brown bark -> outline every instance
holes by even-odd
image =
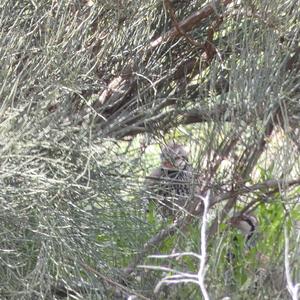
[[[110,105],[109,114],[123,106],[130,100],[126,97],[134,88],[135,82],[133,74],[136,67],[136,61],[132,60],[123,69],[125,70],[110,82],[105,90],[101,94],[97,103],[95,103],[94,108],[96,109],[107,106],[108,101]],[[174,39],[179,38],[182,34],[190,31],[197,26],[204,20],[215,13],[217,13],[216,6],[225,6],[232,2],[231,0],[226,0],[222,1],[218,1],[216,4],[210,3],[198,11],[179,23],[166,33],[148,44],[150,45],[144,49],[144,54],[140,53],[139,57],[148,57],[151,52],[162,43]],[[209,53],[206,58],[208,63],[213,57],[212,45],[205,44],[207,45],[203,49]],[[116,102],[116,108],[113,107]],[[104,114],[105,110],[100,113]],[[174,77],[178,78],[178,74]],[[130,95],[131,99],[134,95]]]

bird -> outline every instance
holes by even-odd
[[[228,223],[231,228],[236,228],[241,234],[243,238],[243,245],[240,244],[238,234],[234,234],[233,238],[231,239],[230,250],[226,253],[227,262],[232,265],[235,264],[241,254],[243,256],[255,246],[257,241],[258,229],[258,221],[256,217],[252,214],[243,213],[239,213],[230,218]]]
[[[230,218],[229,223],[230,226],[237,229],[244,237],[244,247],[238,251],[229,251],[227,254],[227,260],[235,269],[243,268],[246,275],[250,280],[246,280],[251,283],[249,286],[249,292],[255,292],[262,288],[264,289],[270,285],[273,289],[281,292],[285,289],[286,279],[284,270],[278,266],[272,266],[271,262],[272,258],[267,254],[261,252],[258,244],[259,240],[262,240],[264,234],[259,229],[259,223],[257,217],[251,213],[240,213]],[[236,234],[233,238],[233,246],[234,250],[237,250],[239,246]],[[245,254],[252,250],[256,250],[251,253],[252,259],[249,260],[245,259]],[[239,259],[242,264],[239,266],[235,264]],[[227,271],[227,280],[230,279]],[[241,270],[238,271],[239,277]],[[234,279],[232,283],[235,283]]]
[[[161,216],[167,218],[171,216],[175,218],[182,214],[183,212],[188,210],[189,203],[191,203],[193,196],[193,184],[194,180],[193,169],[189,161],[188,154],[184,146],[173,141],[171,141],[162,148],[160,156],[160,166],[152,170],[151,174],[147,177],[146,184],[147,195],[148,201],[147,206],[151,202],[155,203],[157,209]]]
[[[243,214],[236,215],[232,217],[229,221],[229,223],[233,228],[237,228],[242,234],[245,238],[245,246],[246,250],[249,250],[254,247],[256,243],[256,239],[258,231],[258,221],[256,217],[252,214],[242,213]],[[237,238],[235,235],[234,239],[236,240]]]

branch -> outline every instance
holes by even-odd
[[[138,264],[148,255],[152,251],[154,247],[158,246],[162,241],[171,235],[172,235],[183,226],[186,220],[184,217],[176,221],[171,225],[165,229],[163,229],[154,236],[147,242],[144,244],[143,248],[134,258],[130,265],[125,269],[125,273],[126,275],[130,275],[135,269]]]
[[[176,26],[162,36],[158,38],[150,43],[150,49],[156,48],[158,46],[164,42],[181,36],[181,32],[188,32],[192,30],[197,26],[204,20],[208,18],[212,14],[216,13],[216,7],[225,6],[226,6],[232,2],[232,0],[224,0],[222,1],[213,1],[198,11],[179,23],[178,26],[181,30],[177,30]]]
[[[204,45],[200,44],[190,37],[180,26],[175,15],[175,13],[172,5],[170,1],[171,0],[164,0],[165,5],[167,9],[169,12],[171,18],[176,29],[180,35],[184,36],[187,41],[192,45],[203,49]]]
[[[194,207],[191,213],[184,217],[180,219],[176,222],[165,229],[163,229],[154,236],[146,243],[144,244],[143,248],[134,258],[130,265],[126,268],[125,273],[126,275],[130,275],[135,269],[138,264],[147,256],[151,253],[154,248],[159,246],[160,243],[171,235],[175,234],[178,230],[182,230],[186,225],[190,223],[193,219],[195,215],[199,215],[203,212],[196,209],[200,208]],[[279,189],[280,186],[284,185],[290,187],[294,185],[300,184],[300,178],[288,181],[282,180],[268,180],[262,183],[258,183],[248,187],[242,187],[237,190],[226,193],[218,197],[212,202],[210,204],[210,209],[216,204],[222,201],[234,198],[235,200],[239,196],[251,193],[259,190],[270,189]],[[215,232],[211,232],[213,227],[211,227],[210,236]],[[222,218],[224,219],[226,215]],[[199,203],[196,205],[199,206]]]
[[[181,36],[182,32],[186,32],[190,31],[195,27],[199,25],[202,21],[208,18],[212,14],[216,13],[216,7],[225,6],[232,2],[232,0],[224,0],[222,1],[212,2],[208,4],[197,12],[193,14],[181,22],[176,24],[174,27],[162,36],[153,41],[140,53],[139,57],[145,56],[148,57],[152,53],[153,49],[157,47],[162,43]],[[135,65],[140,62],[135,59],[129,62],[123,69],[124,70],[121,75],[113,79],[108,85],[107,89],[104,90],[100,96],[98,102],[94,105],[97,107],[101,106],[105,106],[109,101],[111,105],[122,95],[122,91],[125,91],[125,96],[129,94],[132,91],[134,82],[133,77],[133,72],[135,69]],[[118,108],[124,104],[123,101],[117,101]],[[115,99],[113,102],[110,98]]]
[[[144,245],[142,250],[135,256],[132,262],[129,266],[125,271],[125,275],[130,275],[134,270],[139,263],[152,251],[154,247],[158,246],[162,241],[171,235],[175,234],[178,230],[182,230],[189,224],[193,221],[195,216],[201,216],[204,208],[202,204],[201,196],[200,195],[206,193],[209,189],[209,181],[211,180],[212,176],[216,172],[222,161],[236,144],[237,140],[236,135],[233,135],[230,140],[225,142],[216,159],[214,159],[214,164],[211,168],[212,172],[209,172],[210,176],[206,179],[202,186],[204,187],[200,190],[200,181],[199,186],[195,188],[195,201],[193,201],[192,206],[188,208],[189,214],[177,220],[171,225],[166,229],[162,230],[153,237]]]
[[[270,116],[264,128],[265,128],[264,132],[263,132],[259,142],[255,141],[255,143],[252,147],[248,147],[242,156],[237,167],[238,173],[237,171],[237,176],[241,178],[248,178],[248,177],[252,171],[265,148],[266,142],[266,138],[270,136],[273,130],[274,126],[274,120],[278,115],[280,111],[280,104],[277,104]],[[224,208],[220,216],[215,219],[209,230],[209,237],[213,236],[217,231],[220,222],[224,222],[223,221],[230,211],[235,205],[237,201],[237,194],[229,198],[229,199]],[[241,184],[237,183],[238,187]]]
[[[51,293],[60,297],[67,297],[79,295],[85,295],[89,293],[97,294],[103,292],[103,290],[95,288],[87,283],[82,282],[69,285],[62,281],[60,281],[51,287]],[[85,270],[95,274],[106,284],[113,287],[112,293],[116,295],[121,294],[123,291],[127,295],[133,295],[141,299],[146,300],[150,300],[150,299],[121,284],[113,280],[102,274],[93,268],[84,263],[79,263]]]
[[[145,111],[139,116],[139,120],[134,120],[133,124],[129,124],[131,123],[128,119],[124,120],[124,124],[118,123],[118,130],[113,128],[106,134],[120,139],[121,139],[127,136],[134,136],[140,133],[144,133],[149,131],[153,132],[153,128],[163,128],[166,132],[171,126],[186,125],[195,123],[210,122],[213,120],[217,120],[227,122],[229,122],[238,116],[233,113],[228,115],[227,119],[223,118],[228,110],[228,106],[224,104],[217,105],[212,108],[193,109],[189,111],[181,111],[176,108],[168,111],[162,112],[158,114],[154,112],[148,119],[146,115],[150,113]],[[169,101],[166,105],[171,105]],[[172,104],[176,103],[174,100]]]
[[[298,292],[300,288],[300,283],[294,285],[292,281],[291,274],[291,272],[289,264],[289,239],[287,229],[285,225],[284,229],[285,247],[284,255],[285,259],[285,272],[287,283],[287,288],[293,300],[298,300]]]
[[[155,294],[159,290],[163,283],[169,284],[186,283],[190,282],[198,284],[200,288],[202,294],[205,300],[209,300],[208,293],[204,283],[205,277],[206,272],[205,263],[207,259],[206,247],[206,228],[208,221],[208,213],[210,197],[210,192],[208,192],[204,198],[199,195],[204,204],[204,210],[202,219],[201,234],[201,238],[200,255],[193,253],[186,252],[184,253],[176,253],[169,255],[156,255],[150,256],[156,258],[176,258],[184,256],[188,256],[195,257],[199,260],[199,269],[197,274],[192,274],[185,272],[180,272],[175,269],[158,266],[139,266],[145,268],[170,272],[175,274],[166,276],[159,281],[155,289]]]
[[[201,257],[199,265],[199,270],[197,275],[198,279],[198,282],[203,296],[205,300],[209,300],[209,298],[207,290],[204,283],[206,271],[205,265],[207,258],[207,253],[206,249],[207,245],[207,235],[206,229],[208,222],[208,213],[210,197],[210,193],[208,192],[206,196],[202,198],[204,205],[204,209],[202,221],[201,232],[201,246],[200,244],[201,252],[200,250]]]
[[[272,193],[279,191],[280,187],[280,186],[284,186],[289,187],[296,185],[300,185],[300,178],[296,179],[294,179],[289,181],[283,180],[268,180],[262,183],[258,183],[248,187],[244,186],[237,189],[224,194],[218,197],[212,202],[210,207],[214,206],[214,205],[223,201],[231,198],[235,198],[239,196],[249,194],[254,192],[257,191],[268,189],[273,189]]]
[[[95,274],[101,278],[106,282],[111,285],[122,290],[128,294],[130,294],[134,295],[143,300],[150,300],[150,299],[128,288],[127,287],[120,284],[105,276],[97,271],[93,268],[85,264],[81,263],[82,267],[83,267],[87,270]]]

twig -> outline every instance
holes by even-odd
[[[283,180],[278,180],[274,179],[270,180],[266,180],[265,182],[255,184],[251,186],[246,186],[240,187],[232,191],[223,194],[218,197],[215,198],[214,202],[211,203],[211,207],[218,203],[222,202],[222,201],[230,199],[230,198],[239,196],[255,192],[256,191],[267,189],[273,189],[271,193],[274,193],[278,191],[280,186],[285,185],[283,186],[290,187],[299,184],[300,184],[300,178],[296,178],[298,179],[287,180],[289,181]],[[252,202],[256,202],[258,201],[254,201]]]
[[[176,253],[168,255],[153,255],[149,257],[162,259],[169,258],[176,258],[184,256],[189,256],[196,257],[199,261],[199,269],[197,274],[190,274],[185,272],[181,272],[174,269],[168,267],[156,266],[149,266],[145,265],[139,266],[144,268],[163,271],[175,273],[176,274],[166,276],[158,282],[154,291],[156,294],[160,288],[164,284],[193,283],[200,285],[199,286],[202,294],[205,300],[209,300],[208,292],[207,292],[204,281],[205,281],[205,274],[206,272],[205,263],[207,259],[206,248],[206,229],[208,221],[208,214],[210,194],[209,191],[205,197],[198,195],[199,198],[201,198],[204,204],[204,210],[202,220],[201,232],[201,236],[200,255],[193,253],[188,252],[180,253]]]
[[[237,169],[242,171],[238,172],[241,178],[247,178],[255,166],[256,163],[260,157],[264,150],[267,142],[265,137],[269,137],[273,131],[274,125],[274,120],[278,115],[280,111],[280,106],[278,102],[277,105],[271,110],[270,117],[265,125],[265,129],[257,145],[257,141],[253,147],[248,147],[241,158]],[[232,197],[228,201],[224,207],[222,211],[221,216],[215,219],[208,232],[209,238],[216,233],[218,229],[219,223],[223,221],[227,215],[235,205],[237,201],[238,194],[233,194],[232,192]],[[238,187],[242,184],[241,183],[237,183]]]
[[[201,291],[203,296],[205,300],[209,300],[208,292],[207,291],[204,283],[206,270],[205,268],[205,264],[207,255],[206,252],[206,229],[208,222],[208,213],[209,205],[210,193],[208,192],[206,196],[202,198],[204,205],[204,210],[202,219],[201,234],[201,248],[200,246],[201,252],[201,256],[198,274],[198,280]]]
[[[151,42],[149,44],[146,48],[142,50],[141,57],[143,53],[147,57],[152,53],[153,49],[157,47],[164,42],[179,37],[184,33],[191,31],[194,27],[198,25],[204,20],[216,12],[215,9],[216,6],[226,6],[233,1],[231,0],[223,0],[216,3],[213,1],[205,6],[201,9],[180,22],[175,23],[175,26],[167,32],[158,38]],[[110,100],[114,94],[119,94],[123,95],[130,92],[133,88],[134,82],[132,79],[134,68],[135,63],[131,61],[124,67],[124,71],[122,75],[115,78],[109,83],[107,89],[104,90],[100,96],[99,99],[95,105],[94,104],[95,108],[104,107]],[[118,101],[117,104],[122,106]],[[120,98],[120,96],[116,98]],[[124,91],[126,92],[119,92]]]
[[[293,300],[298,300],[298,292],[300,287],[300,283],[298,283],[294,285],[292,281],[290,268],[289,263],[289,241],[288,234],[286,226],[284,228],[285,246],[285,252],[284,250],[285,256],[285,271],[287,283],[287,288]]]
[[[116,282],[100,273],[93,268],[83,263],[80,263],[82,267],[98,276],[106,282],[124,291],[129,294],[132,294],[144,300],[150,300],[150,299],[128,288]]]
[[[144,245],[142,250],[136,255],[131,263],[124,271],[126,275],[130,275],[134,270],[139,263],[151,252],[154,247],[158,245],[166,238],[173,234],[185,224],[186,220],[186,218],[181,218],[165,229],[163,229],[154,236],[146,243]]]
[[[189,36],[180,26],[175,15],[175,13],[172,5],[170,1],[171,0],[164,0],[164,3],[166,7],[169,12],[171,18],[176,29],[178,33],[184,37],[190,44],[199,48],[204,48],[204,44],[200,44]]]
[[[152,251],[154,247],[158,246],[163,240],[171,235],[175,234],[176,230],[181,230],[185,225],[190,223],[194,215],[200,215],[200,212],[195,209],[185,217],[178,220],[167,228],[163,229],[154,236],[146,243],[144,245],[141,251],[136,255],[131,263],[125,270],[125,274],[130,275],[134,270],[139,263]],[[288,181],[282,180],[268,180],[262,183],[255,184],[251,186],[247,187],[241,187],[235,191],[231,191],[222,195],[218,197],[212,202],[210,202],[210,208],[216,204],[229,199],[233,197],[237,197],[241,195],[248,194],[260,190],[268,188],[279,189],[279,185],[292,186],[300,183],[300,178]],[[158,178],[152,177],[148,177],[152,179],[156,179]],[[226,215],[225,213],[224,219]]]
[[[190,16],[184,20],[178,23],[178,27],[185,32],[189,32],[190,31],[199,24],[201,23],[201,21],[205,19],[214,13],[215,13],[215,7],[221,5],[226,6],[232,2],[232,0],[225,0],[221,1],[213,1],[205,6],[201,9]],[[175,28],[173,28],[167,32],[163,35],[152,42],[150,44],[150,50],[157,47],[158,46],[162,43],[166,41],[177,37],[181,35],[181,33]]]

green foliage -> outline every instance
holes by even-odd
[[[2,0],[0,4],[0,212],[0,299],[58,299],[56,285],[61,284],[74,292],[67,298],[88,299],[102,299],[125,298],[139,293],[150,298],[175,299],[202,299],[197,285],[188,284],[173,285],[162,294],[153,295],[154,288],[163,272],[136,269],[129,275],[124,270],[140,256],[138,264],[151,263],[159,265],[161,261],[146,258],[150,253],[200,252],[200,215],[196,215],[161,239],[157,238],[173,226],[173,220],[163,220],[152,201],[146,214],[141,204],[145,191],[145,177],[160,164],[160,147],[172,139],[186,145],[202,192],[211,191],[216,202],[211,206],[208,227],[217,224],[215,231],[209,229],[206,284],[212,300],[227,296],[243,299],[250,290],[252,299],[285,298],[285,294],[257,276],[256,271],[263,267],[268,277],[275,267],[283,266],[284,226],[288,228],[293,279],[299,282],[299,232],[295,226],[300,220],[298,201],[299,195],[299,56],[299,8],[296,1],[241,1],[222,6],[217,1],[212,8],[206,0],[170,1],[174,11],[167,9],[167,1],[156,0],[128,1],[55,1]],[[255,211],[259,220],[259,238],[256,247],[245,253],[243,237],[227,225],[225,205],[238,211],[248,206]],[[188,256],[178,260],[164,260],[163,264],[185,272],[197,273],[200,263]],[[270,258],[266,267],[259,264],[257,252]],[[237,257],[234,265],[228,263],[226,256],[229,250]],[[236,247],[232,245],[233,236],[237,236]],[[252,289],[261,283],[264,289]],[[176,26],[183,23],[182,33]],[[77,290],[81,283],[84,291]]]

